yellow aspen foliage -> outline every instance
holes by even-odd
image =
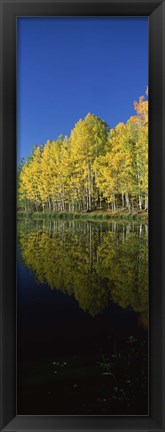
[[[109,205],[114,212],[118,208],[125,208],[131,211],[148,209],[148,100],[141,96],[138,102],[134,102],[135,115],[130,117],[126,124],[120,121],[111,131],[106,122],[93,114],[88,113],[86,117],[77,122],[71,132],[70,137],[59,136],[58,140],[49,141],[43,146],[34,147],[32,154],[27,161],[19,167],[18,196],[18,206],[22,206],[25,210],[40,211],[90,211],[100,208],[109,209]]]

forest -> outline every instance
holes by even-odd
[[[85,118],[78,121],[69,136],[60,136],[54,141],[48,140],[45,145],[34,146],[32,152],[27,161],[22,160],[18,167],[17,180],[17,210],[24,212],[66,212],[70,213],[79,212],[108,211],[114,213],[120,210],[132,212],[140,212],[148,209],[148,90],[146,90],[146,97],[142,96],[134,104],[135,115],[130,117],[126,123],[121,122],[111,129],[108,124],[93,114],[88,113]]]

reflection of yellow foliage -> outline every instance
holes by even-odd
[[[136,311],[142,313],[144,317],[142,323],[145,322],[145,318],[148,305],[148,278],[147,257],[148,253],[147,242],[147,236],[145,232],[145,226],[141,226],[140,231],[138,225],[135,232],[131,231],[130,226],[119,225],[117,233],[115,224],[110,224],[106,225],[106,231],[102,224],[93,224],[89,222],[61,221],[57,220],[46,225],[38,222],[33,224],[32,228],[25,230],[24,226],[19,228],[19,243],[22,257],[25,264],[32,269],[39,283],[46,283],[53,289],[58,289],[70,295],[74,295],[82,309],[87,311],[93,316],[104,310],[111,300],[118,304],[123,308],[130,306]]]
[[[139,317],[139,318],[138,322],[140,326],[141,326],[145,329],[149,328],[148,327],[148,314],[146,313],[141,313]]]
[[[147,257],[148,253],[147,244],[147,239],[144,235],[139,236],[135,233],[129,233],[126,237],[118,236],[111,232],[105,237],[103,244],[99,245],[98,252],[100,258],[98,262],[98,272],[101,277],[105,277],[111,287],[111,294],[114,301],[124,308],[131,305],[135,311],[140,311],[147,308],[148,298],[148,272]]]

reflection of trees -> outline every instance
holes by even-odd
[[[113,223],[109,224],[87,222],[71,221],[61,221],[57,220],[49,223],[41,222],[34,223],[31,227],[23,225],[19,226],[18,235],[22,259],[27,266],[32,269],[39,283],[46,283],[52,288],[58,289],[65,293],[74,295],[82,309],[87,311],[93,316],[99,313],[107,306],[111,299],[123,308],[130,305],[134,310],[143,314],[143,320],[146,315],[148,299],[147,266],[147,256],[148,252],[147,243],[147,235],[145,225],[123,225]]]
[[[147,256],[147,239],[143,234],[141,236],[131,232],[128,236],[116,235],[110,231],[98,248],[98,252],[99,258],[97,268],[97,272],[100,277],[106,278],[114,302],[118,303],[123,308],[131,305],[135,311],[142,311],[145,306],[146,309],[148,300],[147,296],[148,288],[147,279],[148,275]]]

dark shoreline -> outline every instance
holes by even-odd
[[[61,212],[23,212],[17,211],[17,218],[18,220],[27,219],[33,220],[50,219],[78,219],[97,221],[108,221],[106,220],[113,221],[117,221],[121,220],[130,222],[131,221],[137,221],[144,222],[142,221],[148,222],[148,213],[147,211],[135,212],[134,213],[126,211],[119,211],[112,213],[113,212],[98,211],[84,212],[86,213],[81,212],[77,213]]]

